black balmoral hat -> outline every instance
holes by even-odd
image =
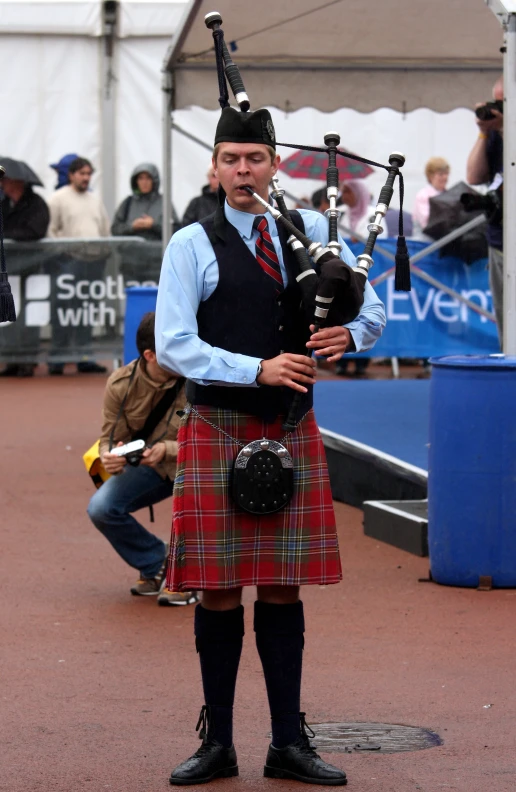
[[[222,111],[216,130],[214,145],[224,142],[247,143],[255,143],[267,145],[275,149],[276,143],[274,126],[269,111],[265,109],[259,109],[253,112],[242,112],[231,107],[225,107]]]

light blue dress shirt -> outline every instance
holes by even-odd
[[[218,284],[219,270],[214,250],[202,226],[197,222],[174,234],[165,252],[161,271],[157,301],[155,328],[157,361],[163,368],[176,372],[201,385],[254,386],[258,365],[261,359],[210,346],[199,338],[196,314],[200,303],[208,299]],[[364,302],[357,318],[346,325],[352,335],[357,352],[369,350],[382,333],[386,320],[384,306],[368,282],[364,294]],[[250,251],[255,255],[255,246],[259,233],[252,227],[255,215],[232,209],[225,201],[225,216],[237,230]],[[319,213],[301,209],[306,236],[325,245],[328,241],[328,220]],[[285,285],[287,278],[276,222],[270,214],[265,213],[273,243],[279,260]],[[352,267],[356,259],[341,238],[343,260]]]

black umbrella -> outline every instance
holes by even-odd
[[[23,161],[16,160],[8,157],[4,157],[0,156],[0,164],[5,170],[5,176],[10,179],[15,180],[22,181],[31,185],[42,186],[43,185],[39,178],[31,168]]]
[[[467,223],[475,217],[482,214],[482,210],[467,213],[460,199],[461,195],[465,193],[477,195],[480,194],[462,181],[451,188],[435,196],[430,199],[430,213],[428,223],[422,231],[436,241],[449,233]],[[473,261],[487,257],[486,224],[481,224],[457,238],[440,249],[440,256],[456,256],[470,265]]]

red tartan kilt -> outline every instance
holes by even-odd
[[[173,590],[226,589],[252,585],[298,585],[338,583],[342,577],[332,498],[323,444],[312,409],[302,422],[284,443],[294,459],[294,495],[286,508],[272,515],[253,516],[237,508],[230,495],[230,482],[232,467],[240,447],[192,413],[184,415],[178,435],[178,461],[173,500],[173,520],[167,586]],[[251,416],[199,405],[196,411],[244,444],[263,437],[280,441],[285,435],[280,420],[271,425]]]

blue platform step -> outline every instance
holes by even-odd
[[[429,380],[367,380],[363,381],[343,380],[317,382],[315,389],[315,411],[325,446],[334,498],[361,508],[365,501],[387,500],[396,501],[425,499],[427,495],[429,404]]]

